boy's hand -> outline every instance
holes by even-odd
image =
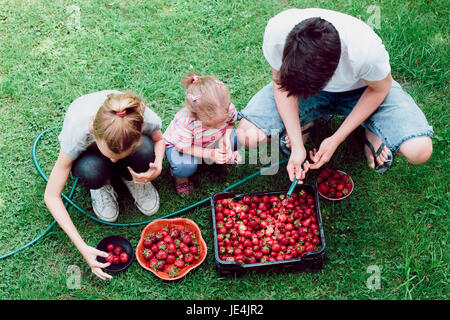
[[[305,177],[310,165],[308,161],[303,162],[306,158],[306,151],[301,152],[292,150],[287,166],[286,170],[287,169],[289,176],[289,178],[292,182],[296,177],[299,181],[299,185],[300,184],[304,182],[302,181]],[[303,163],[303,167],[302,169],[302,165]]]
[[[91,268],[91,271],[97,276],[103,280],[110,279],[113,277],[105,272],[104,273],[102,269],[107,267],[112,263],[106,262],[108,263],[101,263],[97,260],[97,256],[100,256],[106,258],[108,255],[108,253],[99,250],[93,247],[88,246],[80,252],[82,253],[82,254],[84,258]]]
[[[158,177],[161,173],[162,169],[162,165],[161,164],[149,163],[149,168],[146,172],[140,173],[136,173],[131,167],[127,167],[133,179],[133,182],[137,184],[145,184],[153,180]]]
[[[315,148],[313,151],[310,151],[310,157],[313,162],[314,163],[310,165],[310,169],[318,169],[323,165],[328,162],[329,162],[332,156],[339,145],[339,143],[332,136],[323,140],[320,146],[318,152]]]

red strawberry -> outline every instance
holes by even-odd
[[[320,238],[316,236],[314,236],[312,240],[312,243],[315,244],[319,244],[320,242]]]
[[[126,252],[122,252],[119,257],[121,263],[127,263],[129,259],[129,257],[127,253]]]
[[[177,228],[175,227],[173,227],[170,231],[169,233],[172,238],[174,239],[179,237],[179,232]]]
[[[168,227],[161,229],[161,231],[160,231],[162,235],[163,238],[168,235],[169,231],[168,233]]]
[[[154,254],[158,252],[159,250],[158,246],[156,245],[158,244],[153,244],[150,249]]]
[[[114,256],[115,255],[111,252],[109,252],[107,257],[105,259],[106,261],[112,264]]]
[[[185,264],[184,260],[176,259],[174,263],[175,267],[179,268],[183,268]]]
[[[307,219],[306,219],[301,222],[304,227],[309,227],[311,223],[311,219],[309,218]]]
[[[108,244],[107,247],[107,251],[109,252],[113,252],[113,251],[115,247],[113,244]]]
[[[251,197],[247,196],[242,199],[245,204],[250,204],[252,201]]]
[[[166,263],[169,264],[171,264],[175,262],[176,258],[176,256],[172,254],[169,254],[166,259]]]
[[[328,192],[329,188],[328,184],[325,182],[321,182],[323,183],[320,183],[318,187],[318,191],[322,194],[326,194]]]
[[[164,260],[166,259],[168,255],[166,251],[162,250],[160,250],[156,253],[155,257],[160,260]]]
[[[154,270],[156,270],[158,265],[158,260],[156,258],[152,258],[149,262],[149,267],[153,269]]]
[[[187,253],[184,257],[185,264],[186,263],[192,263],[194,261],[194,257],[191,253]]]
[[[198,255],[199,250],[198,246],[193,246],[191,247],[190,248],[190,253],[194,255],[194,256],[197,255]]]
[[[253,249],[251,248],[245,248],[244,253],[244,255],[248,257],[252,256],[253,252]]]
[[[120,263],[120,259],[119,256],[115,255],[114,257],[113,255],[112,264],[116,265]]]
[[[118,255],[116,256],[120,255],[120,254],[123,250],[121,246],[117,246],[114,248],[114,252],[113,250],[114,255]]]
[[[146,248],[150,248],[152,246],[153,242],[151,239],[152,238],[144,238],[143,245]]]
[[[245,257],[242,253],[241,255],[236,255],[234,258],[235,262],[240,263],[244,263],[245,259]]]
[[[322,177],[322,179],[327,180],[329,177],[329,173],[325,170],[324,170],[320,173],[320,177]]]
[[[172,237],[169,235],[168,235],[164,237],[164,241],[167,243],[170,243],[174,241]]]
[[[159,271],[163,271],[165,267],[166,263],[164,260],[160,260],[159,262],[158,260],[157,269]]]
[[[183,254],[186,254],[190,252],[190,251],[189,247],[185,244],[184,243],[180,243],[180,249]]]
[[[272,246],[272,251],[277,252],[279,252],[281,250],[281,246],[277,243],[274,243]]]
[[[154,253],[150,250],[148,249],[144,249],[143,253],[142,253],[144,258],[147,260],[149,260],[154,257]]]
[[[175,253],[177,249],[175,244],[173,243],[169,243],[167,246],[167,248],[168,252],[173,254],[174,253]]]

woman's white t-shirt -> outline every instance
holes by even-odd
[[[109,94],[114,93],[119,94],[123,92],[112,90],[105,90],[84,95],[78,98],[72,102],[67,111],[64,121],[62,130],[58,137],[61,149],[73,160],[77,159],[80,154],[94,141],[93,136],[89,130],[91,120],[96,114],[99,108],[103,105]],[[149,135],[157,130],[161,130],[161,126],[162,122],[159,116],[147,106],[144,113],[144,120],[143,133]]]
[[[368,85],[362,80],[373,81],[383,80],[390,72],[389,56],[380,38],[367,24],[360,20],[349,15],[325,9],[312,8],[308,9],[290,9],[282,12],[270,19],[265,29],[263,45],[263,52],[266,59],[273,69],[278,71],[281,67],[283,51],[287,35],[297,24],[306,19],[314,17],[319,17],[331,23],[338,32],[341,42],[341,57],[337,68],[334,74],[323,90],[331,92],[342,92],[360,88]]]

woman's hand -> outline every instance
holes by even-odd
[[[136,173],[131,167],[127,167],[133,179],[133,182],[137,184],[145,184],[153,180],[158,177],[161,173],[162,169],[162,164],[153,163],[149,163],[149,168],[146,172],[140,173]]]
[[[105,272],[101,269],[108,267],[111,263],[107,262],[108,263],[101,263],[97,260],[97,256],[100,256],[106,258],[109,254],[105,252],[89,246],[86,246],[85,249],[81,250],[80,251],[84,258],[91,268],[91,271],[97,276],[103,280],[110,279],[113,277]]]

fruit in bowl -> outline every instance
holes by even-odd
[[[108,252],[108,256],[105,258],[101,257],[97,257],[97,260],[102,263],[109,262],[112,264],[105,269],[106,271],[117,272],[122,271],[128,268],[132,262],[134,255],[134,251],[133,247],[129,241],[125,238],[121,236],[111,235],[113,236],[108,236],[101,240],[96,248],[102,251]]]
[[[352,192],[354,187],[354,183],[350,176],[346,173],[340,170],[329,168],[324,168],[321,172],[317,179],[316,185],[319,193],[324,199],[335,201],[344,199],[348,197]]]
[[[206,244],[202,237],[198,226],[193,220],[183,218],[163,219],[156,220],[148,224],[143,230],[141,234],[141,238],[136,249],[136,258],[143,268],[152,272],[159,277],[165,280],[174,280],[179,279],[202,263],[206,257],[207,249]]]

